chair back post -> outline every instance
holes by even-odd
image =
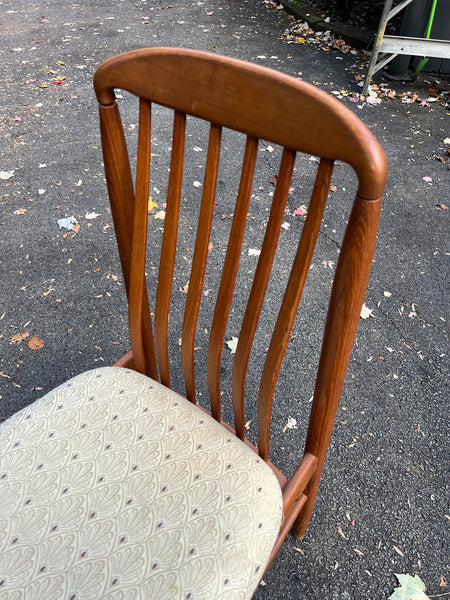
[[[318,460],[316,471],[306,488],[305,493],[308,499],[294,527],[294,535],[299,538],[303,537],[310,519],[332,431],[359,320],[369,277],[375,248],[379,216],[381,208],[381,198],[374,200],[365,200],[358,193],[349,219],[338,262],[331,295],[309,424],[304,452],[313,454]]]
[[[126,142],[117,102],[114,96],[110,98],[111,104],[99,106],[100,129],[105,172],[111,209],[121,264],[125,287],[128,298],[130,297],[130,282],[131,270],[133,229],[135,209],[135,199],[133,182]],[[142,302],[142,320],[144,353],[146,357],[146,374],[157,380],[158,374],[154,344],[153,331],[146,288],[144,288]],[[127,363],[134,367],[134,363],[131,358]]]

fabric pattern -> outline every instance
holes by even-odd
[[[93,370],[73,378],[0,425],[0,600],[202,600],[251,598],[265,568],[281,524],[282,502],[280,486],[270,467],[251,450],[210,417],[181,396],[145,376],[123,368],[111,367]]]

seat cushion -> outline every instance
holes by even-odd
[[[126,368],[110,367],[90,371],[73,378],[0,425],[0,596],[2,600],[79,600],[192,599],[250,598],[262,575],[282,522],[282,501],[280,487],[272,470],[260,457],[200,409],[181,396],[149,378]]]

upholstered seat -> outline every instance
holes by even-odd
[[[271,468],[259,456],[196,405],[151,379],[127,368],[111,367],[93,370],[77,376],[7,420],[0,427],[0,597],[4,600],[81,600],[188,599],[250,598],[263,572],[278,535],[282,518],[281,488]]]

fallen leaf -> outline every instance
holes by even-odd
[[[152,200],[152,196],[149,196],[148,205],[148,212],[151,212],[153,209],[158,208],[158,204],[156,203]]]
[[[294,215],[298,215],[303,216],[307,214],[307,210],[305,206],[303,205],[299,207],[294,211]]]
[[[194,181],[193,184],[193,186],[197,188],[201,187],[202,184],[198,181]]]
[[[28,347],[33,350],[37,350],[41,349],[44,345],[44,341],[39,338],[35,336],[33,336],[29,339],[28,343]]]
[[[14,176],[14,170],[9,171],[5,171],[1,170],[0,173],[0,179],[6,180],[9,179]]]
[[[432,182],[432,178],[428,176],[426,176],[422,178],[425,182],[429,182],[430,183]]]
[[[262,250],[254,248],[250,248],[248,251],[248,255],[251,256],[259,256]]]
[[[290,227],[290,223],[286,222],[284,222],[281,226],[284,230],[288,230]]]
[[[396,588],[393,593],[387,600],[429,600],[429,597],[424,593],[425,589],[425,585],[418,575],[413,576],[405,574],[395,574],[401,586]]]
[[[276,185],[278,177],[278,175],[274,175],[269,179],[269,183],[274,184],[272,185]]]
[[[297,429],[297,421],[296,419],[289,416],[288,419],[287,423],[283,429],[282,431],[283,433],[287,430],[285,429]]]
[[[388,291],[384,291],[384,296],[387,297],[391,297],[392,295],[392,293]]]
[[[41,188],[42,189],[38,189],[38,194],[40,195],[44,194],[46,190]]]
[[[436,203],[436,208],[438,208],[442,210],[449,210],[449,207],[447,205],[443,204]]]
[[[343,538],[344,539],[348,539],[347,537],[341,528],[342,527],[338,527],[338,531],[339,533]]]
[[[213,249],[214,244],[212,243],[214,242],[209,242],[208,247],[208,253],[211,253]]]
[[[70,231],[73,230],[78,231],[79,228],[77,219],[72,216],[67,218],[59,219],[57,223],[60,229],[64,228]]]
[[[92,212],[88,212],[85,214],[85,218],[88,220],[92,220],[96,218],[101,215],[98,213]]]
[[[370,317],[374,318],[373,311],[373,309],[368,308],[365,304],[364,302],[361,309],[360,318],[364,319],[364,320],[369,318]]]
[[[446,587],[446,583],[443,576],[441,576],[440,582],[439,586],[440,584],[440,587]]]
[[[166,215],[165,211],[158,211],[154,216],[155,220],[156,219],[164,220]]]
[[[185,285],[179,288],[181,290],[179,291],[186,294],[188,293],[189,285],[189,280]]]
[[[30,332],[26,331],[25,332],[13,335],[10,342],[11,344],[15,344],[19,343],[28,337],[29,337],[29,333]]]
[[[335,192],[337,191],[337,187],[333,185],[330,186],[330,191]]]
[[[238,338],[233,336],[231,339],[231,340],[225,342],[230,350],[231,354],[235,354],[236,352],[237,345],[238,341]]]
[[[404,555],[404,554],[398,547],[394,545],[393,547],[394,549],[399,555],[403,557]]]

